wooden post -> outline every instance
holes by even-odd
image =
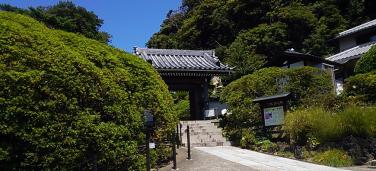
[[[182,125],[183,124],[179,123],[180,129],[180,136],[179,134],[180,138],[180,143],[179,141],[180,145],[182,145],[182,137],[183,139],[182,135],[183,137],[182,130]]]
[[[179,135],[179,125],[180,124],[176,125],[176,133],[174,137],[177,145],[177,149],[181,148],[180,147],[180,142],[179,138],[180,140]]]
[[[150,137],[150,133],[148,128],[147,127],[146,136],[146,145],[147,151],[146,166],[146,170],[149,171],[150,171],[151,168],[150,163],[150,143],[149,145]]]
[[[172,146],[173,150],[172,148],[173,152],[173,169],[176,170],[177,169],[176,154],[177,156],[176,151],[176,135],[174,131],[173,133],[173,138],[172,136],[173,141],[172,139],[173,143]]]
[[[187,140],[188,154],[188,160],[191,160],[191,155],[190,140],[190,132],[189,125],[187,125]]]
[[[265,106],[261,103],[258,105],[260,106],[262,119],[263,129],[264,134],[267,135],[267,131],[265,123],[264,108]]]

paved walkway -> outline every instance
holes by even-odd
[[[247,166],[251,169],[263,171],[344,171],[344,169],[334,168],[305,162],[269,155],[265,154],[243,149],[238,148],[229,146],[223,146],[221,147],[197,147],[196,149],[210,154],[242,165]]]
[[[211,155],[205,152],[198,150],[194,148],[191,151],[191,156],[192,160],[187,160],[187,149],[185,148],[181,148],[178,150],[177,161],[178,171],[257,171],[255,170],[243,165],[223,159],[214,155]],[[169,165],[162,168],[158,169],[158,171],[171,171],[172,165],[172,164]]]
[[[220,146],[216,147],[196,147],[192,149],[192,160],[186,160],[186,149],[184,148],[179,149],[178,154],[177,160],[179,171],[345,171],[344,169],[336,168],[329,167],[305,162],[284,158],[265,154],[252,151],[229,146]],[[170,165],[158,170],[162,171],[170,171],[173,166]]]

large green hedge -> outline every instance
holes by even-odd
[[[225,117],[222,122],[226,132],[231,139],[236,140],[240,140],[242,129],[261,125],[261,118],[259,106],[252,101],[257,97],[272,95],[283,92],[292,92],[299,100],[292,103],[293,107],[301,105],[312,105],[318,103],[322,98],[324,96],[333,94],[333,86],[330,75],[314,67],[306,67],[295,69],[290,69],[278,68],[272,67],[274,68],[266,68],[259,70],[252,74],[243,77],[229,84],[223,91],[221,96],[221,100],[228,104],[231,114]]]
[[[49,29],[42,24],[29,17],[7,12],[0,12],[0,170],[85,170],[95,167],[102,170],[144,170],[145,164],[144,155],[141,148],[144,141],[142,112],[145,108],[149,108],[153,111],[157,126],[154,137],[161,138],[175,126],[176,118],[171,110],[172,100],[167,88],[156,71],[147,63],[137,57],[93,40],[67,32]]]

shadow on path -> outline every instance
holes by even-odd
[[[178,151],[177,162],[178,170],[181,171],[257,171],[249,167],[227,160],[221,158],[199,150],[195,148],[192,149],[192,160],[187,160],[187,149],[185,148],[180,148]],[[157,170],[161,171],[171,171],[172,169],[172,164],[169,165],[159,169]]]

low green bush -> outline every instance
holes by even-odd
[[[290,158],[294,158],[294,153],[289,151],[278,151],[274,154],[281,157]]]
[[[240,142],[240,146],[241,148],[250,149],[254,149],[254,147],[257,142],[256,136],[254,132],[249,130],[245,130],[244,132],[243,130],[242,136]]]
[[[315,154],[313,158],[313,162],[329,166],[338,167],[344,167],[353,165],[353,162],[351,158],[345,151],[336,149],[332,149],[330,150],[329,150]]]
[[[351,106],[347,108],[342,112],[338,113],[339,123],[341,123],[345,136],[351,135],[356,136],[368,138],[366,137],[376,137],[376,107],[372,106],[373,107],[363,107]]]
[[[257,141],[255,145],[256,145],[257,148],[263,152],[273,153],[277,151],[278,149],[278,145],[276,143],[269,141],[271,140],[266,139],[262,139],[262,140]]]
[[[362,74],[358,74],[349,78],[345,80],[344,93],[348,96],[353,96],[357,98],[362,101],[374,103],[376,102],[376,71],[372,72]]]
[[[327,111],[321,108],[298,109],[292,112],[288,112],[285,121],[284,129],[289,136],[291,143],[301,145],[308,145],[314,147],[321,143],[340,140],[349,135],[361,137],[375,137],[376,135],[375,131],[376,123],[376,107],[368,107],[350,106],[339,112]]]
[[[171,146],[170,146],[166,144],[157,144],[157,148],[154,150],[156,154],[156,158],[152,158],[154,159],[156,163],[155,164],[159,166],[163,164],[168,163],[170,160],[171,162],[172,150]]]
[[[243,129],[241,141],[240,139],[240,147],[243,148],[248,149],[265,152],[272,153],[276,152],[278,149],[278,145],[275,143],[263,137],[257,137],[255,133],[256,132],[250,131],[252,130]]]
[[[317,138],[321,142],[326,141],[329,139],[334,139],[342,137],[342,129],[340,129],[340,125],[332,118],[334,117],[321,108],[313,108],[309,109],[300,109],[290,112],[286,115],[284,129],[289,136],[292,144],[302,145],[306,145],[309,140]],[[325,125],[325,127],[322,126]]]

